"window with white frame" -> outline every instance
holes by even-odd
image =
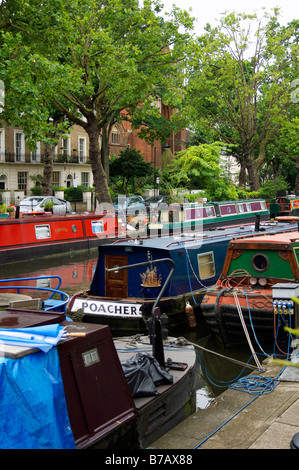
[[[40,144],[38,141],[36,144],[36,149],[31,152],[31,162],[34,163],[40,163]]]
[[[14,145],[15,161],[17,162],[21,162],[25,161],[25,144],[24,135],[22,131],[16,130],[15,131],[14,137],[15,137],[14,141]]]
[[[0,161],[4,161],[5,159],[5,147],[4,130],[2,129],[0,129]]]
[[[69,150],[70,140],[68,138],[64,138],[63,140],[62,138],[62,153],[64,156],[68,156],[70,154]]]
[[[53,185],[61,186],[60,185],[60,172],[58,171],[53,171]]]
[[[18,172],[18,189],[20,190],[24,190],[26,193],[27,187],[27,172]]]
[[[83,163],[85,162],[86,150],[86,138],[84,137],[78,137],[78,157],[79,163]]]
[[[87,172],[81,172],[81,184],[86,187],[89,187],[89,173]]]

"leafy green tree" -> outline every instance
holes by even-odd
[[[136,179],[144,179],[145,176],[153,175],[153,168],[150,162],[144,161],[143,157],[140,151],[132,148],[126,148],[125,150],[121,151],[119,157],[115,157],[110,160],[110,179],[116,183],[119,179],[121,182],[121,193],[127,195],[129,186],[134,187]]]
[[[195,131],[206,133],[209,142],[212,135],[217,135],[219,140],[231,145],[232,154],[238,157],[241,166],[242,184],[245,183],[245,168],[248,174],[249,184],[252,190],[257,190],[260,186],[258,172],[266,157],[267,146],[277,137],[279,131],[289,118],[290,109],[297,105],[291,101],[291,83],[298,75],[298,21],[294,20],[286,27],[280,26],[278,22],[279,11],[275,8],[272,15],[264,14],[260,20],[256,15],[248,15],[231,13],[222,16],[218,26],[214,28],[207,25],[205,34],[198,38],[198,48],[193,60],[186,92],[186,112]]]
[[[172,183],[175,188],[184,188],[190,190],[195,189],[199,189],[203,190],[206,197],[210,200],[215,200],[238,199],[238,194],[235,187],[223,173],[220,167],[220,154],[224,152],[223,144],[216,142],[212,144],[200,144],[197,146],[192,146],[177,154],[174,158],[172,166],[162,172],[163,184],[167,181]]]
[[[37,87],[45,93],[46,100],[57,110],[64,115],[69,123],[81,125],[88,134],[90,143],[89,154],[94,180],[96,199],[100,202],[111,202],[108,186],[109,151],[108,140],[113,125],[123,119],[133,119],[134,113],[142,109],[143,116],[150,115],[156,112],[153,104],[157,98],[176,104],[176,98],[183,86],[183,71],[189,37],[187,30],[192,27],[192,21],[187,13],[174,8],[166,20],[159,15],[161,8],[159,0],[145,0],[141,6],[137,0],[58,0],[47,2],[14,0],[3,2],[1,6],[0,24],[10,27],[2,40],[2,44],[6,45],[8,37],[12,37],[22,48],[28,59],[27,64],[28,73],[34,73]],[[15,60],[10,47],[5,65],[5,74],[7,79],[12,70],[19,66],[18,60]],[[25,80],[18,93],[26,94],[33,80]]]

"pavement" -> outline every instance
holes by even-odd
[[[290,449],[290,444],[295,434],[299,432],[299,369],[292,367],[283,368],[282,366],[275,364],[271,358],[267,358],[263,363],[264,372],[255,372],[249,376],[265,377],[265,382],[270,378],[278,378],[278,385],[270,391],[259,394],[251,394],[242,390],[228,389],[211,402],[208,408],[199,410],[150,445],[149,449],[269,449]]]

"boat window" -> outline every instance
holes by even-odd
[[[238,204],[238,207],[239,213],[243,213],[245,209],[244,208],[243,204]]]
[[[95,221],[91,221],[92,233],[96,234],[99,233],[103,233],[104,231],[103,221],[101,220],[97,220]]]
[[[51,238],[51,233],[49,224],[44,224],[42,225],[36,225],[35,228],[35,233],[36,239],[46,239]]]
[[[259,254],[254,255],[251,261],[251,264],[254,270],[259,271],[257,272],[262,272],[267,270],[269,265],[269,260],[267,256],[261,253],[257,253]]]
[[[213,210],[212,207],[206,207],[206,215],[207,217],[211,217],[215,214],[213,214]]]
[[[202,279],[213,277],[215,273],[214,253],[210,252],[202,254],[198,254],[197,259],[198,257],[198,265],[200,277]]]
[[[251,204],[250,203],[246,203],[247,211],[249,211],[249,213],[252,209],[251,208]]]

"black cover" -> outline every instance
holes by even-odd
[[[138,353],[126,361],[121,362],[122,367],[130,390],[134,398],[159,395],[156,389],[156,386],[163,384],[169,384],[173,383],[173,376],[168,373],[150,353]]]

